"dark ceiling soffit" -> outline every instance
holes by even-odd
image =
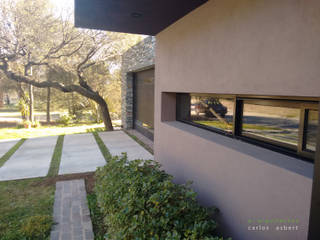
[[[196,8],[208,1],[209,0],[75,0],[75,26],[82,28],[96,29],[120,32],[140,34],[151,35],[155,35],[157,34]]]

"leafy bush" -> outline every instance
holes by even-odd
[[[91,219],[92,221],[94,234],[95,240],[102,240],[106,239],[104,238],[106,231],[106,229],[104,225],[100,223],[103,223],[103,215],[100,210],[100,209],[97,204],[96,194],[92,193],[87,195],[88,205],[90,212]]]
[[[53,221],[51,216],[43,215],[41,216],[34,216],[27,218],[21,228],[21,232],[24,237],[29,240],[37,240],[37,239],[41,240],[46,239],[50,231],[51,227]]]
[[[27,119],[26,118],[29,114],[30,112],[28,104],[25,100],[21,98],[18,103],[18,107],[20,112],[23,119]]]
[[[25,127],[26,126],[22,123],[24,122],[20,122],[16,124],[16,128],[19,129],[21,129]]]
[[[22,123],[18,123],[17,126],[18,129],[23,128],[31,128],[32,127],[32,123],[30,121],[26,120],[25,119]]]
[[[25,128],[37,128],[41,126],[40,122],[38,121],[30,122],[32,121],[26,120],[22,122],[17,124],[16,128],[18,129]]]
[[[73,119],[71,115],[62,115],[57,122],[64,125],[67,125],[71,124]]]
[[[39,121],[35,121],[33,122],[32,123],[32,127],[35,128],[41,127],[41,125]]]
[[[216,222],[210,219],[210,210],[200,206],[196,200],[196,194],[190,187],[190,183],[183,185],[177,185],[172,182],[173,177],[160,170],[160,166],[157,162],[150,160],[146,161],[140,160],[128,161],[126,155],[122,155],[124,156],[111,158],[104,167],[98,169],[96,175],[96,185],[95,190],[97,197],[98,204],[104,217],[104,222],[105,226],[108,230],[108,239],[138,239],[195,240],[217,240],[222,238],[215,237],[214,232],[217,226]]]

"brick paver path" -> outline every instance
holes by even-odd
[[[56,182],[56,187],[54,207],[54,222],[57,223],[53,228],[51,232],[51,240],[93,240],[94,238],[92,227],[92,223],[90,217],[90,213],[88,208],[86,195],[85,184],[83,179],[79,180],[67,181]]]

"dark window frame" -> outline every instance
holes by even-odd
[[[294,157],[310,162],[313,162],[315,153],[306,149],[306,142],[308,118],[308,110],[318,110],[319,102],[319,98],[309,98],[297,97],[293,98],[289,97],[265,96],[247,95],[214,94],[202,93],[204,94],[192,93],[176,93],[177,101],[176,110],[176,120],[200,128],[226,136],[253,144],[259,146]],[[290,144],[283,143],[279,141],[252,135],[248,133],[244,134],[242,130],[244,102],[265,106],[273,106],[286,107],[295,106],[295,108],[299,108],[300,114],[299,120],[298,141],[298,145],[295,147]],[[233,128],[232,133],[224,130],[182,119],[179,117],[181,106],[183,103],[181,96],[184,96],[185,99],[194,95],[199,96],[209,96],[217,98],[233,99],[234,103],[233,122]]]

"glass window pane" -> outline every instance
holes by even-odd
[[[190,120],[195,123],[222,130],[232,133],[233,126],[233,122],[234,100],[230,99],[218,98],[209,96],[203,97],[204,96],[191,95],[190,116]]]
[[[316,142],[317,134],[318,120],[319,114],[318,116],[318,111],[314,110],[309,110],[308,113],[308,122],[306,128],[306,149],[314,152],[316,149]]]
[[[291,145],[295,147],[298,145],[299,120],[300,112],[299,108],[290,107],[286,107],[270,106],[260,105],[250,102],[244,102],[243,117],[243,121],[242,130],[243,134],[250,134],[250,136],[255,137],[262,138],[267,141],[274,141],[283,143]]]

